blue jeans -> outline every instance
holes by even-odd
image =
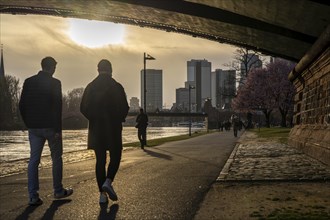
[[[43,148],[46,140],[47,140],[50,149],[52,161],[52,165],[53,185],[54,193],[61,193],[63,189],[62,180],[63,167],[62,154],[63,152],[62,137],[55,137],[55,130],[50,128],[46,128],[42,129],[29,129],[30,154],[30,158],[28,166],[28,190],[30,198],[39,198],[38,190],[39,192],[39,181],[38,168],[40,161]]]

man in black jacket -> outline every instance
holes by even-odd
[[[30,146],[30,158],[28,166],[28,181],[29,205],[41,205],[42,201],[38,195],[39,187],[38,168],[40,161],[43,148],[46,141],[47,140],[51,152],[53,181],[54,198],[58,199],[70,196],[73,192],[72,188],[64,189],[62,183],[62,177],[63,169],[62,154],[63,150],[62,141],[62,100],[61,83],[59,80],[52,77],[55,71],[57,62],[51,57],[45,57],[41,62],[42,70],[37,74],[25,80],[19,104],[19,108],[24,122],[28,129]]]
[[[138,128],[138,138],[140,142],[141,146],[141,149],[144,149],[144,145],[145,147],[147,144],[146,134],[146,130],[148,125],[148,117],[146,113],[145,115],[143,108],[140,108],[140,114],[137,116],[136,121],[136,128]]]
[[[109,201],[106,192],[110,199],[114,201],[118,199],[116,194],[113,188],[112,183],[119,168],[122,152],[122,122],[124,122],[129,109],[125,92],[121,84],[115,81],[112,77],[112,64],[107,60],[103,59],[98,64],[98,75],[92,82],[88,84],[84,92],[80,108],[83,115],[89,120],[88,141],[88,149],[93,149],[96,156],[96,177],[100,194],[99,203],[105,203]],[[110,162],[107,171],[105,170],[107,150],[110,150]]]

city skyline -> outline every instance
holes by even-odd
[[[35,74],[40,70],[40,60],[46,56],[53,56],[58,62],[57,69],[54,76],[62,81],[63,94],[75,88],[84,87],[97,76],[96,66],[99,60],[105,58],[110,60],[113,65],[113,75],[116,80],[123,84],[128,98],[135,97],[141,97],[139,80],[140,72],[143,68],[143,53],[146,52],[157,59],[147,63],[147,69],[163,69],[163,104],[169,109],[175,101],[175,89],[181,87],[186,80],[187,69],[186,62],[192,59],[206,59],[212,62],[213,69],[226,68],[223,64],[228,63],[233,60],[233,53],[236,48],[232,46],[180,34],[167,32],[151,29],[105,22],[113,32],[122,34],[121,38],[97,47],[88,47],[86,43],[80,43],[68,32],[70,31],[81,37],[86,35],[80,32],[75,23],[76,19],[31,15],[7,15],[1,14],[1,38],[0,43],[3,44],[4,54],[5,73],[19,78],[21,86],[26,78]],[[87,25],[81,24],[86,29],[94,31],[95,36],[109,34],[104,32],[104,28],[96,26],[95,29],[88,29]],[[92,42],[102,41],[94,37]],[[86,20],[82,22],[91,22]]]
[[[176,102],[174,107],[179,111],[184,111],[201,112],[204,106],[206,100],[211,100],[212,106],[218,109],[231,109],[231,102],[234,97],[236,93],[236,70],[228,70],[216,69],[213,71],[211,71],[212,63],[205,59],[203,60],[197,60],[193,59],[187,62],[187,80],[184,88],[176,88]]]

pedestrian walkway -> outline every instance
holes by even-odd
[[[127,151],[124,155],[120,172],[117,181],[118,186],[117,190],[121,197],[120,203],[115,203],[108,207],[101,207],[97,204],[98,194],[95,190],[95,180],[93,155],[88,152],[83,152],[64,155],[66,163],[64,176],[66,185],[74,186],[75,193],[67,200],[53,200],[51,185],[52,180],[48,160],[44,160],[40,175],[42,179],[41,189],[45,204],[37,208],[26,206],[26,176],[20,169],[11,171],[22,173],[17,175],[10,174],[6,177],[1,178],[1,188],[0,219],[97,219],[103,217],[112,219],[133,219],[173,219],[169,218],[156,218],[155,216],[171,216],[172,212],[159,211],[155,214],[150,209],[171,210],[182,197],[182,192],[187,189],[189,184],[193,183],[188,194],[190,195],[198,191],[203,191],[201,198],[206,194],[199,207],[194,220],[225,220],[288,219],[330,219],[330,167],[323,164],[291,147],[273,141],[258,138],[255,133],[246,131],[239,139],[233,139],[232,133],[214,133],[204,137],[194,138],[185,141],[168,143],[168,147],[151,148],[147,151],[135,150]],[[188,178],[182,179],[175,177],[167,178],[168,182],[163,178],[154,179],[155,170],[145,171],[147,169],[163,170],[169,176],[168,170],[171,166],[180,167],[187,161],[194,161],[186,166],[192,172],[184,171]],[[209,154],[203,156],[198,150],[202,147],[216,150],[211,154],[216,158],[222,153],[226,152],[222,159],[215,159],[212,163]],[[147,190],[143,193],[157,192],[148,197],[141,198],[137,189]],[[136,207],[143,207],[148,201],[152,201],[156,208],[149,207],[140,209],[136,213]],[[184,210],[191,208],[193,202],[184,202]],[[206,166],[215,171],[215,175],[206,174]],[[159,192],[169,196],[169,200],[165,197],[160,197]],[[197,169],[192,166],[198,163],[203,165]],[[211,180],[201,183],[201,179],[206,177]],[[175,190],[165,191],[169,186],[173,186]],[[211,182],[215,180],[219,171],[219,176],[209,189]],[[151,177],[147,185],[144,181]],[[234,141],[237,143],[233,151]],[[146,218],[138,218],[138,214]],[[74,158],[86,157],[78,160]],[[162,184],[164,188],[157,188]],[[225,162],[231,151],[229,159]],[[173,199],[172,203],[166,202]]]
[[[95,178],[95,161],[87,152],[77,152],[63,155],[65,163],[63,175],[63,184],[74,189],[73,195],[65,199],[59,200],[54,200],[53,195],[51,166],[49,166],[49,158],[42,158],[42,165],[39,170],[40,184],[40,196],[44,202],[41,206],[31,207],[27,205],[27,174],[17,169],[18,174],[10,174],[0,178],[0,219],[136,219],[192,219],[205,195],[223,167],[232,151],[238,139],[230,132],[210,132],[208,134],[179,141],[170,142],[154,147],[147,147],[144,151],[138,148],[123,152],[122,162],[114,186],[119,198],[118,202],[110,202],[104,206],[99,205],[99,195]],[[86,157],[79,159],[80,155]]]
[[[196,220],[210,219],[233,220],[240,219],[244,220],[253,219],[330,219],[330,167],[287,145],[270,140],[258,138],[255,133],[246,131],[240,138],[238,142],[222,170],[217,180],[211,187],[195,217]]]
[[[241,137],[220,175],[217,181],[256,181],[260,180],[264,181],[273,180],[294,180],[298,181],[305,180],[330,180],[330,167],[313,158],[310,157],[294,148],[284,144],[271,141],[263,140],[257,138],[255,133],[249,132],[245,132]]]

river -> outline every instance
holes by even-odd
[[[28,131],[0,131],[0,162],[6,162],[29,158],[30,148],[29,149],[28,135]],[[87,148],[87,130],[86,129],[82,130],[63,130],[63,153],[84,150]],[[188,133],[188,127],[149,127],[147,130],[147,135],[148,139],[153,139],[181,135]],[[130,143],[138,141],[137,136],[137,129],[133,127],[124,127],[123,132],[123,143]],[[43,156],[50,155],[50,152],[47,144],[46,144],[43,151]],[[203,129],[193,127],[192,132]]]

